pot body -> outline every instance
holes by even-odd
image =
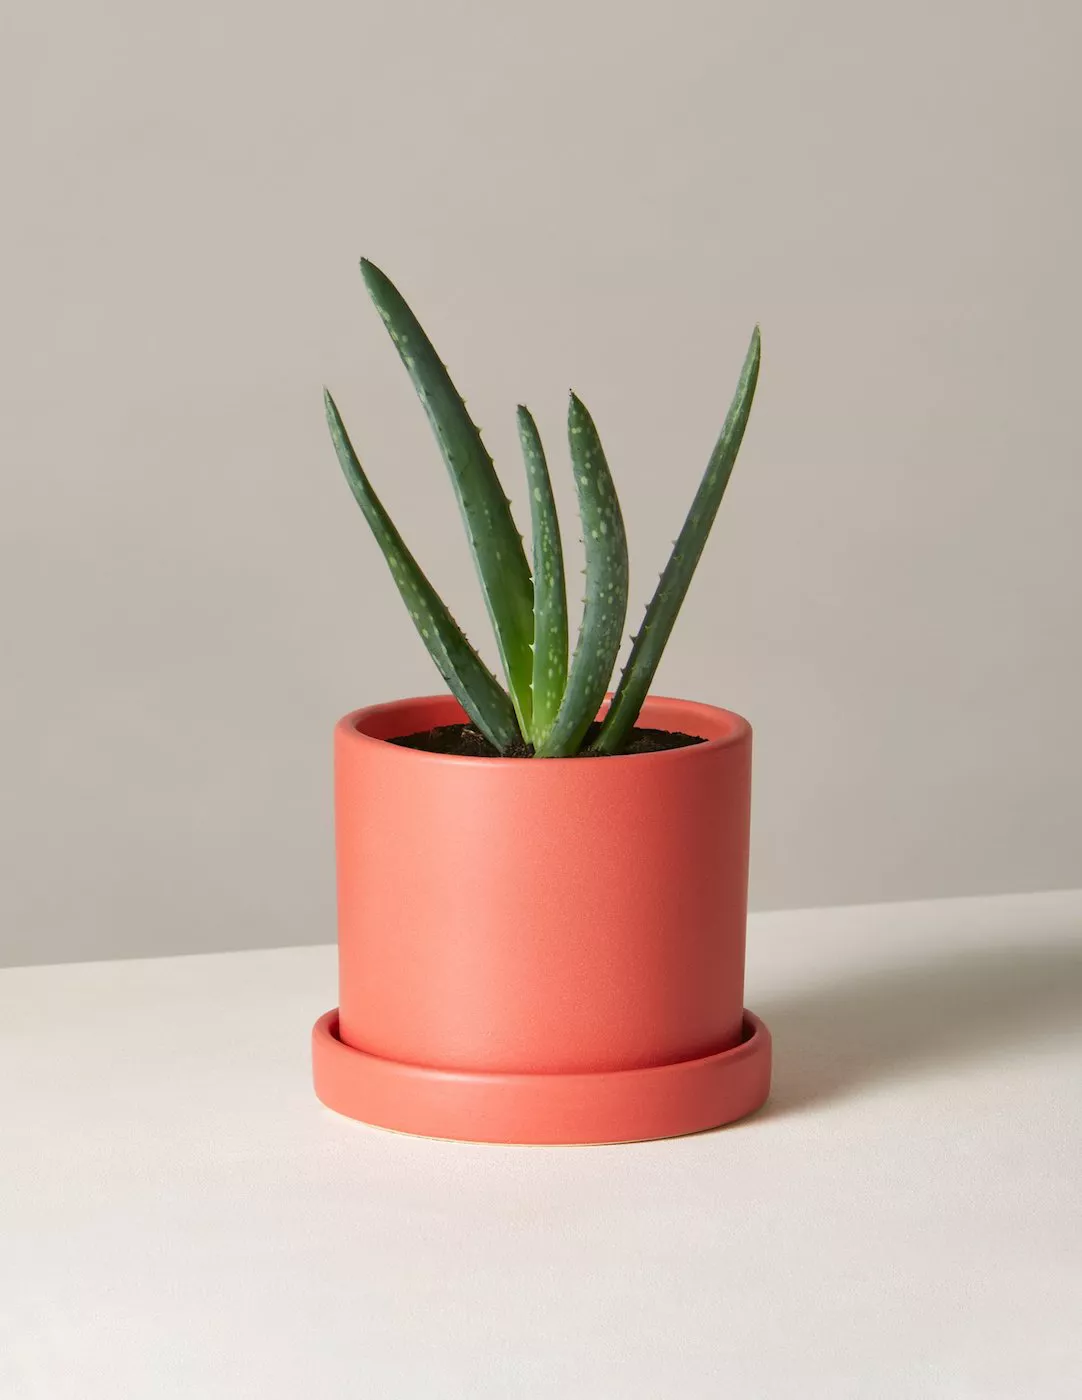
[[[397,1064],[477,1074],[575,1075],[669,1065],[723,1052],[741,1043],[750,805],[751,730],[741,717],[707,705],[657,698],[647,700],[639,724],[700,735],[706,743],[652,754],[586,759],[477,759],[419,752],[384,740],[467,718],[452,697],[433,697],[371,707],[344,717],[335,732],[336,837],[339,914],[340,988],[337,1035],[345,1046]]]

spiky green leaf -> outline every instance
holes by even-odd
[[[479,431],[429,339],[400,293],[387,276],[367,259],[361,259],[361,271],[369,293],[382,318],[425,409],[452,480],[514,705],[524,732],[529,728],[531,713],[533,603],[531,577],[521,537],[515,526],[508,501]]]
[[[553,727],[536,751],[540,758],[575,755],[605,696],[620,647],[626,613],[628,584],[628,557],[625,530],[617,495],[594,422],[583,403],[572,393],[569,409],[568,431],[585,547],[586,594],[582,621],[564,697]]]
[[[371,485],[357,457],[332,396],[324,390],[327,421],[341,468],[386,560],[394,580],[421,637],[451,691],[473,721],[501,753],[514,745],[520,737],[511,701],[460,630],[456,622],[412,556]]]
[[[532,714],[529,738],[536,744],[543,741],[557,716],[567,680],[568,654],[568,630],[565,577],[560,529],[545,455],[535,421],[527,408],[520,405],[517,411],[518,427],[529,487],[533,554],[534,622],[532,702]]]
[[[757,326],[753,333],[734,398],[690,510],[646,612],[594,749],[599,753],[617,752],[635,724],[695,571],[735,463],[749,417],[760,367],[760,334]]]

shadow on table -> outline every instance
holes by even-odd
[[[773,1035],[775,1050],[774,1085],[764,1113],[793,1111],[872,1083],[947,1072],[954,1067],[1052,1031],[1082,1028],[1082,944],[1072,949],[1060,943],[950,954],[913,966],[858,975],[850,981],[756,1006]]]

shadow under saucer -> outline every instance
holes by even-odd
[[[775,1073],[771,1097],[761,1114],[794,1111],[872,1083],[936,1073],[1029,1038],[1072,1028],[1082,1030],[1082,942],[1074,947],[1060,943],[950,953],[921,963],[858,974],[848,981],[773,1000],[757,998],[756,1005],[775,1039]]]

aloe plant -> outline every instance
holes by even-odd
[[[518,427],[530,496],[532,571],[506,495],[478,429],[424,330],[391,280],[368,260],[361,260],[362,278],[424,406],[451,479],[493,628],[507,688],[503,688],[473,648],[408,549],[372,487],[354,449],[332,396],[324,391],[328,425],[341,468],[383,554],[419,634],[449,688],[498,753],[526,752],[543,759],[581,754],[611,682],[623,636],[628,597],[628,551],[618,497],[595,424],[581,400],[572,393],[568,413],[568,436],[585,550],[585,597],[576,645],[569,664],[567,598],[561,535],[546,457],[534,418],[524,406],[518,408]],[[587,751],[617,755],[631,734],[683,602],[735,464],[754,397],[760,362],[759,328],[754,330],[728,414],[674,548],[643,618],[609,708]]]

